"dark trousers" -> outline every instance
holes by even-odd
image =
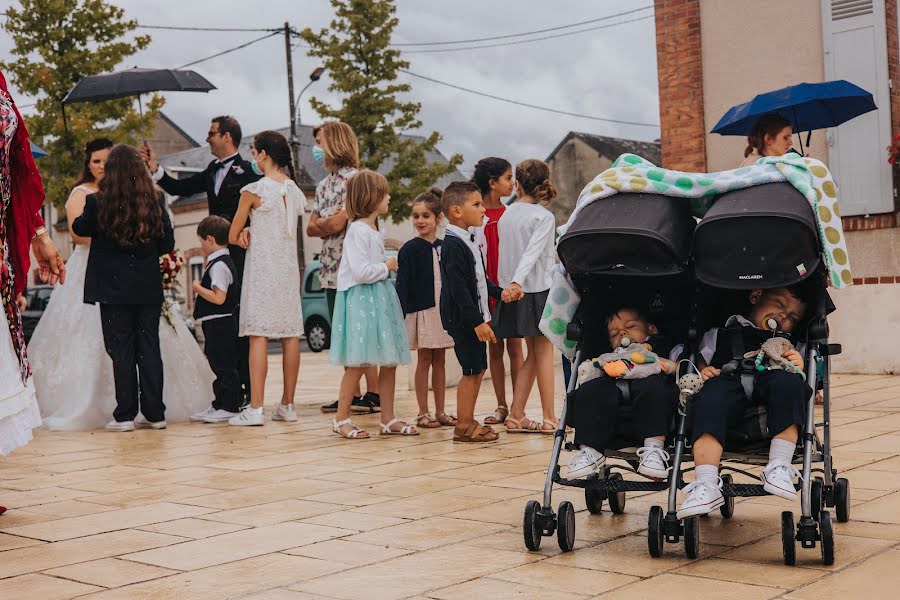
[[[803,430],[808,399],[812,391],[800,375],[781,370],[767,370],[756,375],[751,398],[748,399],[739,378],[734,376],[718,376],[708,380],[694,398],[691,412],[692,438],[695,442],[704,432],[711,435],[725,447],[729,431],[738,427],[748,414],[752,414],[754,405],[765,407],[767,428],[770,436],[778,435],[793,424]]]
[[[239,337],[237,340],[238,372],[240,387],[241,400],[242,404],[249,403],[250,399],[249,343],[249,337]],[[228,245],[230,255],[237,271],[237,283],[242,284],[246,255],[246,250],[237,245]],[[235,323],[236,331],[239,324],[239,316],[240,308],[238,307],[235,312]]]
[[[165,420],[165,406],[163,402],[163,367],[160,350],[159,334],[161,303],[148,304],[100,304],[103,336],[106,350],[113,362],[114,377],[117,406],[113,414],[115,421],[132,421],[140,411],[148,421],[155,422]]]
[[[238,332],[236,319],[232,317],[224,317],[210,320],[203,321],[202,325],[205,341],[204,350],[211,368],[217,378],[213,381],[214,400],[212,404],[214,409],[238,413],[243,402],[239,369]]]
[[[663,436],[668,435],[670,423],[677,403],[678,390],[671,378],[659,374],[645,378],[626,381],[630,391],[631,400],[628,406],[623,406],[623,396],[614,379],[603,377],[587,382],[578,388],[575,397],[574,410],[575,444],[589,446],[599,451],[609,448],[614,441],[641,444],[646,437]]]

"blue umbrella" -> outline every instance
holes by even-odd
[[[711,131],[723,135],[748,135],[753,127],[762,116],[772,113],[778,114],[791,122],[795,133],[835,127],[860,115],[878,109],[870,92],[844,80],[819,83],[803,83],[758,95],[753,100],[730,108]]]
[[[48,153],[43,149],[37,145],[32,142],[28,142],[30,143],[30,147],[32,154],[35,159],[47,156]]]

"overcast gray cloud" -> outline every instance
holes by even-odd
[[[446,53],[408,54],[410,71],[486,93],[576,113],[647,123],[659,122],[654,23],[651,18],[615,27],[527,44]],[[412,98],[422,103],[423,134],[437,129],[443,136],[442,153],[462,152],[467,173],[478,157],[500,155],[514,161],[527,157],[544,158],[570,130],[652,141],[659,135],[657,128],[615,124],[543,112],[472,95],[411,77]],[[223,113],[235,114],[247,132],[286,126],[289,118],[283,37],[273,37],[239,51],[193,66],[219,88],[208,94],[168,94],[164,112],[202,143],[211,116]],[[394,43],[424,42],[489,37],[564,25],[651,5],[650,0],[623,1],[605,0],[456,0],[452,2],[428,0],[397,0],[399,23],[394,35]],[[328,0],[271,0],[259,4],[238,0],[157,0],[114,0],[141,24],[222,27],[276,27],[288,20],[294,28],[326,26],[332,17]],[[176,67],[261,36],[257,32],[223,33],[150,31],[153,41],[147,49],[129,58],[123,66]],[[303,122],[317,121],[307,101],[309,94],[336,101],[327,91],[327,75],[308,90],[301,107]],[[294,51],[295,85],[302,86],[316,61],[299,48]],[[13,42],[0,31],[0,53],[6,54]],[[620,21],[653,14],[648,11],[614,20]],[[10,0],[0,0],[4,10]]]

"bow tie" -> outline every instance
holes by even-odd
[[[221,161],[216,164],[216,168],[218,169],[227,168],[232,163],[234,159],[232,158],[230,159],[225,160],[227,161]]]
[[[470,240],[471,242],[475,242],[475,236],[474,234],[470,234]]]

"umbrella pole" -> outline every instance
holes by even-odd
[[[139,107],[139,113],[141,121],[143,121],[143,112],[141,94],[138,94],[137,96]],[[142,139],[142,143],[146,146],[146,140],[144,135],[143,124],[141,125]]]

